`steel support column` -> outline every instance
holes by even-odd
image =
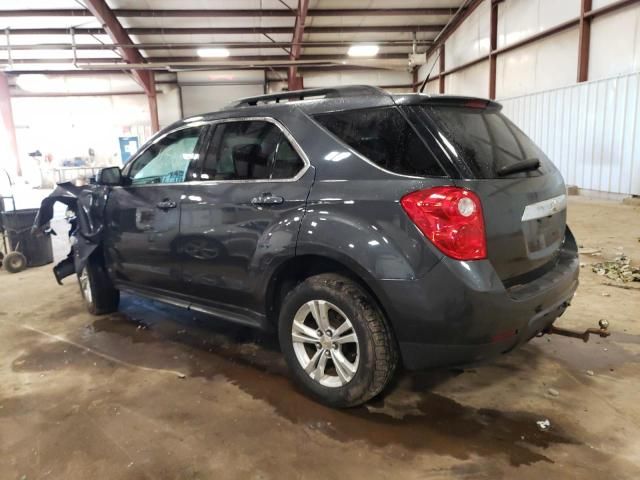
[[[152,92],[147,94],[149,108],[151,127],[152,133],[156,133],[159,129],[159,120],[157,102],[157,95],[155,87],[155,79],[153,71],[146,71],[149,75],[149,80],[152,88]]]
[[[491,5],[490,20],[490,46],[489,67],[489,98],[493,100],[496,98],[496,82],[497,60],[497,55],[494,53],[497,49],[497,34],[498,12],[498,8],[499,2],[493,0]]]
[[[114,43],[121,45],[135,46],[126,31],[122,26],[113,12],[104,0],[85,0],[85,4],[87,8],[103,26],[104,29]],[[147,95],[149,104],[151,128],[154,133],[158,130],[159,124],[158,120],[156,92],[153,72],[150,70],[132,70],[131,73],[133,77],[142,87]],[[122,58],[128,63],[137,64],[146,63],[145,59],[136,48],[129,48],[117,47],[117,50]]]
[[[15,166],[17,175],[21,177],[22,173],[19,158],[15,128],[11,103],[11,98],[9,89],[8,78],[4,73],[0,72],[0,114],[7,139],[9,143],[9,154],[13,156],[12,160]]]
[[[289,58],[291,60],[298,60],[301,52],[301,43],[303,39],[304,29],[308,8],[309,0],[298,0],[298,7],[292,39],[291,52]],[[298,77],[297,66],[292,64],[288,69],[288,75],[287,77],[289,90],[298,90],[303,88],[303,82],[302,78]]]
[[[590,48],[591,18],[585,17],[592,9],[592,0],[581,0],[581,7],[579,27],[579,42],[578,61],[577,82],[583,82],[588,80],[588,75]]]
[[[445,91],[445,45],[443,42],[440,46],[439,61],[439,93],[444,95]]]

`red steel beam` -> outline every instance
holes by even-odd
[[[490,15],[490,52],[497,50],[497,36],[498,10],[499,2],[492,1]],[[489,98],[492,100],[496,98],[496,81],[497,59],[497,55],[491,52],[489,59]]]
[[[600,8],[591,10],[585,14],[585,18],[594,18],[600,16],[605,15],[629,6],[639,4],[640,0],[619,0],[619,1],[611,3]]]
[[[297,16],[297,9],[281,9],[149,9],[112,9],[116,17],[142,17],[183,18],[187,17],[206,18],[253,17],[288,17]],[[378,8],[356,9],[351,8],[343,9],[309,9],[306,15],[314,17],[370,16],[444,16],[453,15],[457,8],[436,7],[434,8]],[[83,17],[92,16],[91,11],[80,9],[12,9],[10,10],[0,10],[0,17]]]
[[[445,91],[445,45],[443,42],[440,46],[439,61],[439,93],[444,95]]]
[[[86,6],[96,19],[103,25],[104,29],[114,43],[132,45],[134,45],[128,34],[119,22],[114,13],[103,0],[86,0]],[[136,48],[124,48],[118,47],[117,50],[122,58],[129,63],[145,63],[144,58]],[[141,72],[134,72],[133,74],[144,89],[148,93],[153,91],[149,76]]]
[[[113,12],[104,0],[85,0],[85,4],[88,9],[103,26],[106,32],[114,43],[134,45],[133,43]],[[154,133],[159,130],[159,124],[154,76],[152,71],[133,70],[132,74],[137,81],[141,84],[147,96],[149,105],[151,128]],[[129,63],[145,63],[145,59],[136,48],[120,48],[117,49],[122,58]]]
[[[308,0],[298,0],[298,8],[292,38],[292,43],[289,58],[291,60],[298,60],[301,52],[301,43],[303,39],[308,7]],[[302,79],[298,78],[296,65],[291,65],[288,69],[287,82],[289,91],[302,89]]]
[[[592,10],[592,0],[581,0],[581,9],[579,23],[579,36],[578,59],[577,82],[583,82],[588,80],[588,74],[590,50],[591,24],[591,18],[585,17],[585,14]]]
[[[9,154],[13,156],[13,161],[15,164],[17,177],[22,175],[17,143],[15,128],[11,103],[11,99],[8,81],[8,77],[4,73],[0,72],[0,117],[4,126],[5,133],[9,143]]]
[[[428,53],[428,55],[434,51],[441,43],[443,44],[449,37],[469,16],[484,0],[472,0],[470,4],[466,8],[462,9],[458,15],[454,16],[448,24],[440,28],[440,32],[437,38],[437,43],[432,46]]]
[[[490,59],[490,56],[496,56],[520,48],[577,26],[580,24],[580,17],[578,17],[564,22],[553,27],[513,43],[491,51],[489,55],[483,56],[445,71],[444,76],[470,67]],[[617,11],[630,6],[640,4],[640,0],[621,0],[597,9],[590,10],[584,14],[585,18],[592,19]],[[442,35],[434,44],[428,52],[435,50],[442,42],[442,37],[447,37],[455,30],[451,30]],[[471,4],[464,13],[469,13],[476,5]],[[443,74],[439,74],[431,77],[434,79],[438,78]],[[505,0],[495,0],[496,3],[501,3]]]

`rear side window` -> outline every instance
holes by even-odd
[[[293,148],[282,131],[272,123],[264,121],[238,121],[222,123],[216,126],[211,143],[204,160],[201,178],[215,180],[257,180],[282,179],[293,178],[304,166],[304,162]]]
[[[497,109],[475,108],[460,106],[430,106],[425,105],[411,108],[422,109],[435,121],[438,130],[449,142],[446,146],[453,154],[464,162],[477,178],[499,178],[497,172],[502,168],[524,160],[536,159],[540,160],[544,172],[546,156],[525,134]],[[539,172],[528,172],[527,175],[539,175]]]
[[[355,110],[316,115],[315,119],[328,130],[356,151],[380,167],[395,173],[413,176],[445,176],[445,173],[423,142],[397,108],[393,107],[384,108]]]

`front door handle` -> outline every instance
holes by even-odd
[[[274,196],[269,193],[265,193],[261,195],[251,199],[251,203],[254,205],[268,205],[281,204],[284,202],[284,198],[280,196]]]
[[[172,200],[164,199],[166,200],[161,201],[156,204],[157,208],[167,211],[167,210],[172,209],[177,207],[177,203],[174,201],[170,201]]]

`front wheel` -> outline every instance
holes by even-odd
[[[279,336],[281,348],[294,379],[308,394],[323,403],[333,407],[349,407],[361,404],[379,394],[391,380],[397,364],[397,349],[382,314],[373,300],[361,286],[348,278],[335,274],[321,274],[309,278],[300,284],[284,298],[279,321]]]
[[[82,296],[89,312],[94,315],[98,315],[111,313],[117,310],[119,303],[119,291],[114,287],[105,270],[103,262],[93,254],[87,261],[83,269],[78,274],[78,279]]]

